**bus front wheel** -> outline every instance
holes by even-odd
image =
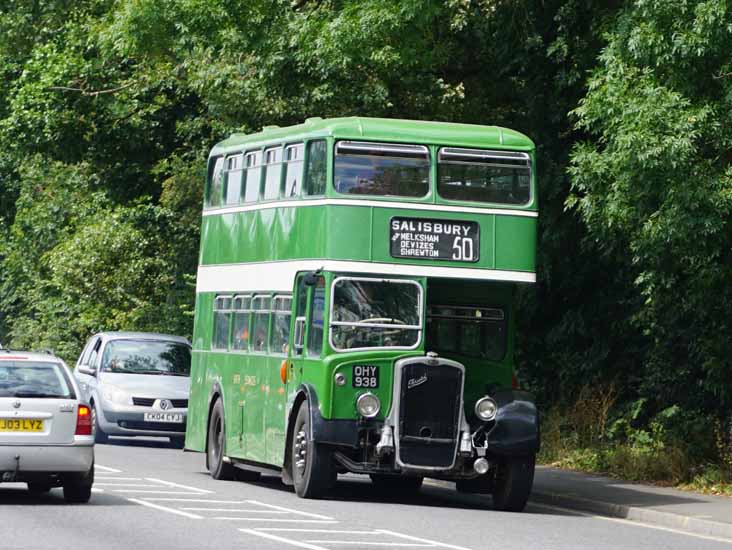
[[[526,504],[532,488],[535,468],[535,455],[531,455],[506,458],[496,467],[492,496],[494,509],[501,511],[521,512]]]
[[[230,480],[234,478],[234,465],[224,462],[225,436],[225,429],[223,407],[221,399],[217,399],[212,409],[209,424],[207,439],[207,449],[206,462],[210,473],[213,478],[219,480]]]
[[[313,441],[310,434],[308,402],[304,400],[300,406],[292,433],[291,450],[292,478],[297,496],[304,498],[318,498],[334,486],[337,478],[337,473],[333,463],[332,451]]]

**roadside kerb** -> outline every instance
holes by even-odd
[[[605,516],[618,518],[663,527],[684,531],[694,534],[710,536],[728,539],[732,542],[732,524],[711,521],[669,512],[663,512],[647,508],[610,503],[575,496],[566,494],[535,491],[530,495],[530,502],[560,507]]]

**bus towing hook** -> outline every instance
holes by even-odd
[[[381,435],[380,439],[376,446],[376,452],[377,456],[381,457],[390,454],[394,451],[394,440],[392,427],[387,424],[384,424]]]

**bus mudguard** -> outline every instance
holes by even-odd
[[[312,440],[317,443],[357,447],[358,439],[358,420],[328,420],[323,418],[320,409],[319,402],[315,388],[309,384],[302,384],[298,389],[298,394],[295,399],[295,404],[290,412],[288,426],[292,424],[297,414],[300,402],[305,399],[309,402],[310,426]]]
[[[498,409],[495,424],[488,434],[488,452],[499,455],[515,455],[535,453],[539,451],[540,441],[539,416],[535,403],[533,395],[528,392],[517,390],[500,390],[491,395],[498,405]]]

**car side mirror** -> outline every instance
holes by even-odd
[[[304,346],[305,321],[305,317],[297,317],[295,321],[294,346],[295,353],[299,355],[302,354]]]
[[[80,373],[92,376],[96,376],[97,372],[95,368],[88,365],[80,365],[76,367],[76,369]]]

